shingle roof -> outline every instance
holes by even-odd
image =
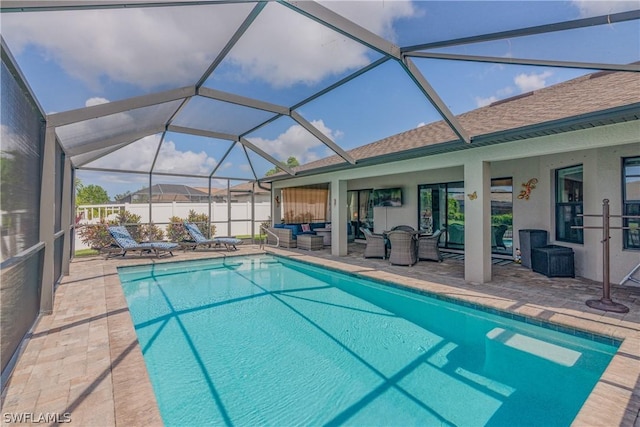
[[[248,192],[252,191],[256,194],[262,194],[269,193],[269,190],[266,190],[256,185],[254,190],[253,184],[250,181],[245,183],[239,184],[231,187],[230,190],[238,192]],[[226,196],[227,190],[226,188],[211,188],[212,195]],[[203,187],[197,187],[198,190],[205,192],[205,194],[208,194],[208,189]],[[265,185],[270,185],[269,183]]]
[[[562,120],[602,112],[621,107],[632,106],[631,116],[625,119],[640,120],[640,73],[632,72],[597,72],[555,85],[500,101],[457,116],[458,120],[472,137],[471,146],[462,148],[473,148],[474,138],[506,131],[520,129],[520,136],[510,136],[511,140],[534,136],[527,132],[526,128],[550,122],[555,128],[548,133],[555,133],[568,130],[562,128]],[[444,121],[439,121],[417,128],[347,151],[358,161],[428,147],[460,141]],[[296,172],[309,171],[345,163],[341,157],[335,155],[293,168]],[[591,127],[609,122],[597,121],[587,125]],[[496,143],[500,139],[496,135]],[[281,177],[285,174],[277,174]]]
[[[189,186],[177,184],[167,184],[164,183],[160,184],[156,184],[151,187],[152,193],[153,195],[160,194],[183,195],[208,196],[208,194]],[[148,187],[137,191],[132,194],[142,194],[147,195],[149,191]]]

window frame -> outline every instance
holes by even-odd
[[[636,161],[640,166],[640,156],[634,156],[632,157],[626,157],[621,159],[621,169],[622,211],[623,215],[640,215],[640,199],[628,199],[627,188],[627,179],[630,177],[636,177],[640,179],[640,174],[636,175],[634,174],[628,175],[627,170],[629,163]],[[632,243],[631,234],[630,236],[631,231],[627,229],[623,229],[622,232],[623,250],[640,251],[640,242],[635,245]],[[631,223],[636,224],[640,223],[640,219],[623,218],[623,227],[629,227]]]
[[[567,227],[566,215],[562,211],[570,210],[569,217],[571,226],[584,226],[583,216],[578,216],[584,213],[584,164],[576,164],[556,169],[554,182],[555,186],[555,198],[554,202],[555,210],[555,241],[577,244],[584,244],[584,236],[583,229],[573,229],[576,233],[569,232],[568,235],[571,236],[575,235],[575,238],[563,236],[561,232],[561,227]],[[561,172],[576,168],[580,166],[580,171],[582,178],[582,186],[580,189],[579,200],[563,201],[560,189]]]

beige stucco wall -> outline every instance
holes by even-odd
[[[601,213],[602,199],[609,198],[612,214],[620,214],[622,205],[621,158],[640,155],[640,122],[631,122],[490,146],[354,169],[313,176],[300,177],[274,183],[274,188],[278,188],[339,180],[346,180],[348,190],[402,186],[404,190],[404,206],[396,208],[376,208],[374,212],[375,232],[401,224],[417,224],[417,185],[422,184],[460,181],[464,179],[464,165],[490,161],[490,177],[513,177],[513,190],[514,230],[532,228],[549,230],[550,242],[555,243],[554,184],[554,171],[558,168],[579,164],[584,164],[585,213]],[[602,235],[600,231],[586,229],[584,245],[561,243],[574,249],[577,275],[602,282]],[[621,230],[611,230],[610,281],[617,284],[640,260],[640,251],[622,250]],[[517,199],[522,184],[532,178],[538,178],[538,183],[529,200]],[[514,233],[514,247],[518,247],[518,233]],[[596,225],[599,220],[590,219],[588,225]],[[612,221],[612,225],[620,225],[619,221]]]

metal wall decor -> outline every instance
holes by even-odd
[[[527,183],[523,183],[520,185],[524,188],[517,197],[520,199],[529,200],[530,196],[532,190],[536,188],[536,185],[538,182],[537,178],[531,178],[531,179],[526,182]]]

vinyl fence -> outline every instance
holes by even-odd
[[[140,222],[144,224],[152,222],[163,229],[170,223],[170,217],[188,218],[190,210],[200,214],[209,215],[209,203],[193,203],[169,202],[167,203],[152,203],[151,213],[147,203],[106,204],[102,205],[81,205],[76,208],[76,218],[77,228],[86,225],[99,223],[101,218],[108,220],[115,220],[118,214],[124,211],[140,216]],[[244,236],[259,235],[261,222],[270,221],[271,207],[270,202],[257,202],[253,204],[249,201],[244,202],[233,202],[229,205],[225,202],[211,202],[211,223],[216,226],[215,236]],[[86,244],[82,244],[76,232],[75,245],[75,250],[87,248]]]

